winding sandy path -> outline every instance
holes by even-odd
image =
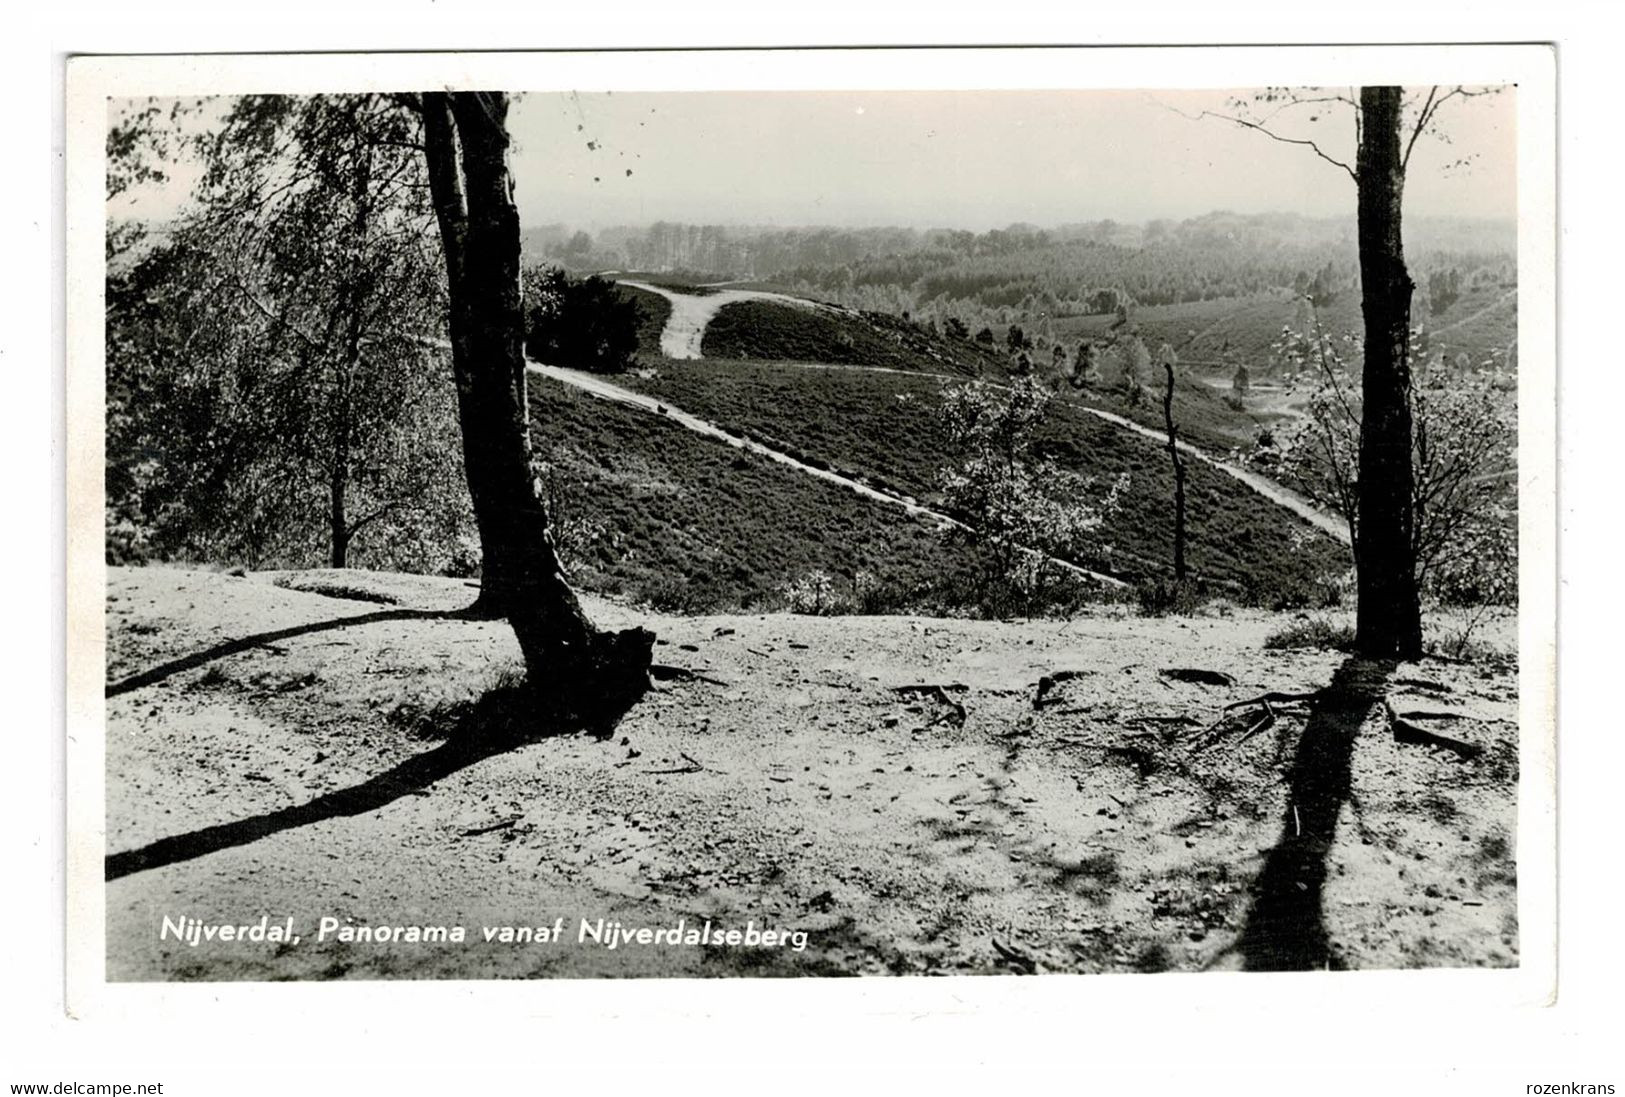
[[[672,310],[661,336],[661,352],[670,359],[699,360],[705,330],[713,317],[728,304],[748,300],[767,300],[805,309],[832,307],[808,300],[765,291],[723,290],[704,295],[683,294],[644,282],[624,280],[620,284],[661,295],[671,302]],[[1353,542],[1346,522],[1317,508],[1301,497],[1266,478],[1220,458],[1188,442],[1179,441],[1180,451],[1228,476],[1347,546]],[[1151,440],[1160,446],[1165,444],[1164,434],[1116,414],[1080,402],[1076,406],[1086,413]],[[963,380],[955,375],[846,364],[833,367],[880,373],[897,373]],[[594,375],[580,374],[605,389],[611,389],[631,399],[624,400],[644,407],[659,404],[607,383]],[[719,437],[734,438],[714,425],[686,413],[677,421],[692,420],[693,428]],[[775,459],[785,459],[814,474],[824,474],[779,453]]]
[[[1429,332],[1430,337],[1436,337],[1475,321],[1498,309],[1507,303],[1516,299],[1518,291],[1514,288],[1492,302],[1469,315]]]
[[[1185,440],[1177,442],[1181,452],[1238,481],[1257,494],[1282,507],[1343,544],[1352,544],[1348,525],[1340,519],[1320,510],[1297,494],[1269,479],[1216,456]],[[1080,411],[1145,438],[1160,448],[1167,444],[1163,432],[1145,426],[1125,417],[1084,403],[1071,404]],[[897,374],[918,377],[930,377],[953,381],[965,381],[965,377],[959,375],[864,365],[819,363],[781,363],[791,368],[848,370],[862,372]],[[997,386],[998,382],[984,382]]]
[[[663,296],[671,303],[671,313],[661,333],[661,352],[668,358],[683,360],[700,359],[704,332],[715,315],[727,305],[750,300],[764,300],[810,310],[831,307],[801,298],[765,291],[720,289],[708,294],[683,294],[645,282],[621,279],[618,284]]]
[[[1352,543],[1349,528],[1342,520],[1319,510],[1287,489],[1264,477],[1216,457],[1188,442],[1180,440],[1177,444],[1181,452],[1242,483],[1256,493],[1297,515],[1305,521],[1346,545]],[[1079,404],[1080,410],[1151,440],[1160,446],[1166,446],[1166,436],[1162,433],[1105,410]]]
[[[749,451],[857,493],[878,502],[901,507],[909,513],[962,527],[961,523],[906,496],[890,493],[830,470],[809,465],[784,452],[733,433],[712,422],[657,399],[612,383],[600,375],[530,361],[529,370],[603,398],[667,416],[683,427]],[[723,290],[707,295],[682,294],[644,282],[628,280],[619,283],[663,296],[672,303],[672,312],[661,334],[661,352],[669,358],[699,360],[704,333],[712,318],[726,305],[744,300],[767,300],[807,309],[832,307],[803,299],[765,291]],[[1345,545],[1352,543],[1347,523],[1325,513],[1275,482],[1217,457],[1182,439],[1178,444],[1182,452],[1232,478]],[[1079,410],[1163,446],[1164,434],[1111,412],[1078,402]],[[846,364],[809,366],[965,380],[955,375]],[[1111,586],[1126,587],[1121,580],[1054,558],[1054,562],[1070,571]],[[443,339],[430,342],[449,348]]]
[[[530,372],[580,389],[600,398],[636,407],[659,414],[692,431],[762,456],[806,474],[847,489],[874,501],[901,508],[911,514],[963,529],[965,524],[943,513],[921,505],[914,499],[878,489],[860,480],[805,463],[786,453],[724,429],[713,423],[651,396],[618,386],[595,374],[533,362],[528,365]],[[1125,588],[1128,584],[1112,576],[1092,571],[1056,557],[1047,557],[1050,561],[1073,574],[1116,588]]]

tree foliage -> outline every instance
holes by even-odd
[[[639,348],[638,333],[642,310],[636,302],[621,295],[613,282],[595,275],[574,280],[560,267],[527,270],[525,278],[526,354],[544,363],[603,373],[623,371],[631,365]]]
[[[955,536],[966,538],[976,551],[983,601],[1010,602],[1030,610],[1066,573],[1054,560],[1106,557],[1111,549],[1098,539],[1103,522],[1116,510],[1127,487],[1126,474],[1102,492],[1092,480],[1063,470],[1035,450],[1035,435],[1054,396],[1038,377],[1015,375],[1005,387],[976,381],[950,386],[943,391],[941,415],[953,460],[939,478],[946,507],[966,524]]]
[[[107,289],[109,554],[242,562],[250,566],[368,563],[377,567],[467,572],[468,507],[461,496],[452,393],[441,353],[425,343],[443,316],[437,249],[421,195],[422,169],[411,122],[393,104],[374,96],[300,98],[251,96],[234,101],[217,126],[192,140],[204,169],[193,204],[139,260],[112,268]],[[129,125],[155,127],[162,117],[145,111]],[[133,152],[143,143],[133,136],[118,143]],[[137,177],[143,169],[119,169],[114,178]]]
[[[1490,358],[1469,371],[1452,370],[1444,357],[1424,358],[1420,350],[1421,332],[1413,333],[1413,350],[1418,362],[1409,398],[1414,426],[1412,448],[1415,576],[1420,589],[1444,606],[1515,604],[1517,567],[1515,492],[1517,434],[1514,392]],[[1358,460],[1361,425],[1361,388],[1357,363],[1362,342],[1353,334],[1329,335],[1316,325],[1305,332],[1285,326],[1274,348],[1283,382],[1309,395],[1303,418],[1273,431],[1249,456],[1257,466],[1358,529]]]

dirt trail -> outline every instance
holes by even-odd
[[[924,506],[909,497],[885,491],[837,472],[805,463],[789,454],[726,430],[713,423],[653,397],[613,384],[599,375],[531,362],[528,368],[534,373],[586,391],[598,397],[625,404],[663,415],[685,428],[756,454],[857,493],[872,500],[902,508],[912,515],[930,518],[943,525],[965,528],[963,523],[943,513]],[[1084,568],[1065,560],[1049,557],[1050,561],[1073,574],[1113,587],[1124,588],[1127,584],[1117,578]]]
[[[1257,494],[1282,507],[1344,544],[1351,544],[1351,537],[1347,524],[1337,517],[1326,514],[1288,489],[1260,475],[1239,467],[1185,440],[1177,442],[1181,451],[1241,483]],[[1124,417],[1080,402],[1072,405],[1082,412],[1146,438],[1160,448],[1166,445],[1165,434]],[[934,377],[955,381],[964,381],[962,376],[850,364],[794,363],[797,368],[834,369]]]
[[[1104,610],[1064,622],[757,616],[674,618],[590,597],[583,600],[600,626],[655,628],[657,660],[701,677],[663,676],[609,739],[545,732],[530,709],[492,707],[518,648],[507,626],[452,616],[472,595],[463,581],[354,571],[231,575],[163,568],[108,569],[108,681],[142,684],[109,692],[106,731],[109,977],[114,980],[351,979],[1191,971],[1259,966],[1259,940],[1326,941],[1326,962],[1357,968],[1517,964],[1515,674],[1428,662],[1396,669],[1387,688],[1402,709],[1452,709],[1449,732],[1486,748],[1475,760],[1400,743],[1373,721],[1339,737],[1305,732],[1308,713],[1283,705],[1272,728],[1249,734],[1243,720],[1203,745],[1223,705],[1270,690],[1319,690],[1344,662],[1333,653],[1265,651],[1262,640],[1283,619],[1258,612],[1146,620]],[[580,918],[654,927],[713,925],[806,932],[807,948],[596,947],[576,937]],[[238,924],[293,918],[301,944],[185,942],[159,936],[165,916]],[[465,925],[467,944],[318,940],[322,916],[350,925]],[[559,917],[571,928],[563,943],[487,943],[481,926],[549,926]],[[1331,789],[1317,763],[1327,741],[1344,746]],[[1204,685],[1166,672],[1194,667],[1229,676]],[[394,600],[384,605],[323,596],[327,588]],[[488,722],[503,711],[519,737],[497,739]]]
[[[661,353],[672,359],[698,360],[706,326],[721,308],[738,300],[767,300],[803,308],[827,308],[832,307],[800,298],[770,292],[721,290],[709,295],[682,294],[647,283],[626,280],[622,284],[662,295],[670,301],[673,309],[661,336]],[[1213,455],[1185,440],[1178,443],[1181,451],[1241,483],[1259,495],[1284,508],[1345,545],[1352,542],[1347,523],[1334,516],[1326,514],[1296,494],[1266,478]],[[1088,414],[1164,445],[1165,437],[1157,431],[1110,412],[1080,403],[1075,406]],[[850,364],[833,367],[871,372],[900,373],[962,381],[962,376]],[[726,434],[711,424],[705,424],[705,433]],[[611,386],[606,384],[599,395],[607,395]],[[696,424],[705,422],[688,415]]]
[[[661,333],[661,352],[668,358],[683,360],[700,359],[705,330],[718,311],[729,304],[754,300],[765,300],[805,309],[831,308],[806,299],[765,291],[720,289],[708,294],[684,294],[642,281],[620,280],[620,284],[663,296],[671,303],[671,313]]]
[[[782,451],[728,431],[713,423],[653,397],[617,385],[596,374],[548,365],[527,358],[527,368],[533,373],[585,391],[595,396],[665,416],[687,429],[759,455],[882,503],[902,508],[912,515],[926,517],[945,525],[964,528],[963,523],[943,513],[924,506],[909,497],[889,492],[831,470],[810,465]],[[1046,557],[1055,565],[1072,574],[1115,588],[1126,589],[1127,583],[1113,576],[1097,572],[1056,557]],[[446,349],[451,346],[446,340],[424,339],[425,343]]]
[[[1430,337],[1436,337],[1475,321],[1503,306],[1509,301],[1516,299],[1518,291],[1514,288],[1489,304],[1467,316],[1459,319],[1429,332]]]
[[[1318,509],[1287,489],[1264,477],[1216,457],[1188,442],[1180,439],[1177,444],[1182,452],[1240,482],[1259,495],[1284,508],[1344,544],[1351,544],[1351,536],[1347,523]],[[1085,405],[1078,405],[1081,410],[1165,446],[1167,437],[1161,432],[1153,430],[1122,416]]]

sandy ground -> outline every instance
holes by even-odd
[[[665,674],[607,740],[541,726],[512,701],[517,648],[506,626],[450,617],[474,593],[459,581],[350,572],[236,576],[200,571],[113,568],[109,577],[108,822],[108,971],[113,980],[1014,973],[1517,964],[1514,846],[1517,699],[1511,672],[1436,661],[1378,669],[1326,652],[1264,652],[1263,637],[1285,619],[1252,612],[1152,621],[1109,612],[1064,623],[768,616],[668,618],[589,599],[601,625],[647,624],[659,633],[656,661],[700,676]],[[656,929],[677,926],[805,932],[805,948],[662,944],[610,948],[578,940],[581,919]],[[164,918],[249,925],[292,919],[299,942],[165,940]],[[465,943],[319,940],[323,916],[343,925],[464,926]],[[1395,742],[1376,696],[1415,717],[1482,753]],[[1317,690],[1337,681],[1313,706],[1278,704],[1272,726],[1253,708],[1210,730],[1225,705],[1267,691]],[[553,926],[561,918],[564,941],[486,942],[483,926]],[[276,581],[395,599],[376,604],[276,586]],[[487,734],[502,719],[532,732],[520,743]],[[1221,672],[1231,683],[1181,680],[1178,669]]]

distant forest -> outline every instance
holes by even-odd
[[[1354,220],[1316,219],[1284,214],[1240,215],[1220,212],[1181,221],[1155,220],[1141,225],[1106,220],[1044,229],[1022,223],[981,233],[952,229],[735,227],[658,222],[646,227],[615,227],[592,233],[559,225],[535,227],[524,233],[528,258],[579,271],[628,270],[769,282],[841,304],[894,312],[961,313],[981,318],[994,309],[1010,317],[1040,315],[1056,318],[1111,312],[1121,303],[1151,306],[1246,296],[1276,289],[1331,297],[1358,283]],[[1516,234],[1511,222],[1440,218],[1407,220],[1407,250],[1420,284],[1434,271],[1487,272],[1499,279],[1515,280]]]

